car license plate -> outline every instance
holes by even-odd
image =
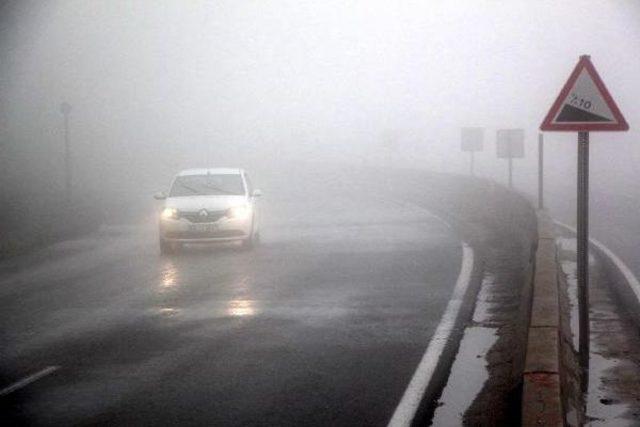
[[[217,230],[217,224],[205,223],[203,224],[191,224],[189,229],[191,230],[189,231],[206,232],[213,232]]]

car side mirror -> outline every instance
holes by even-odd
[[[166,193],[162,192],[158,192],[152,197],[157,200],[165,200],[167,197]]]
[[[262,196],[262,194],[261,190],[257,189],[255,191],[254,189],[252,196],[257,198]]]

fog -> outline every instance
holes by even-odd
[[[464,174],[468,172],[468,156],[460,151],[460,127],[475,126],[485,127],[484,152],[476,155],[476,174],[505,183],[506,162],[495,158],[495,130],[504,127],[525,129],[526,159],[515,160],[515,187],[534,194],[538,126],[581,54],[589,54],[632,128],[625,134],[604,133],[592,135],[592,180],[595,191],[637,191],[638,129],[633,119],[639,115],[640,5],[634,1],[536,1],[404,1],[226,1],[4,1],[0,10],[0,143],[0,167],[6,200],[42,192],[58,195],[64,184],[63,125],[60,102],[71,103],[70,134],[73,162],[73,186],[77,197],[97,197],[112,204],[145,196],[164,188],[179,169],[197,166],[242,166],[262,174],[287,174],[287,165],[298,162],[420,168]],[[576,134],[547,134],[547,183],[550,191],[573,197]]]
[[[525,425],[535,419],[567,424],[640,425],[639,303],[640,233],[640,0],[0,0],[0,418],[4,425],[261,425],[294,426]],[[590,217],[576,231],[577,132],[540,132],[540,125],[583,54],[591,60],[630,126],[629,132],[590,132]],[[590,117],[589,125],[608,126],[625,122],[596,95],[599,79],[581,74],[554,119]],[[544,137],[544,203],[549,215],[538,212],[538,136]],[[509,143],[524,137],[524,156],[513,160],[513,186],[508,185],[508,161],[497,154],[514,151]],[[462,150],[462,134],[475,142],[481,128],[484,149],[472,155]],[[588,247],[585,232],[603,242]]]

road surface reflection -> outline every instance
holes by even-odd
[[[232,300],[228,302],[227,309],[227,313],[229,316],[240,317],[253,316],[257,314],[257,310],[256,306],[255,301],[251,300]]]

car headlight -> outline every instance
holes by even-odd
[[[178,209],[174,208],[167,207],[162,211],[161,216],[162,219],[178,219]]]
[[[238,206],[230,208],[227,212],[227,216],[232,219],[236,219],[241,220],[247,219],[251,214],[251,207],[246,205],[242,206]]]

